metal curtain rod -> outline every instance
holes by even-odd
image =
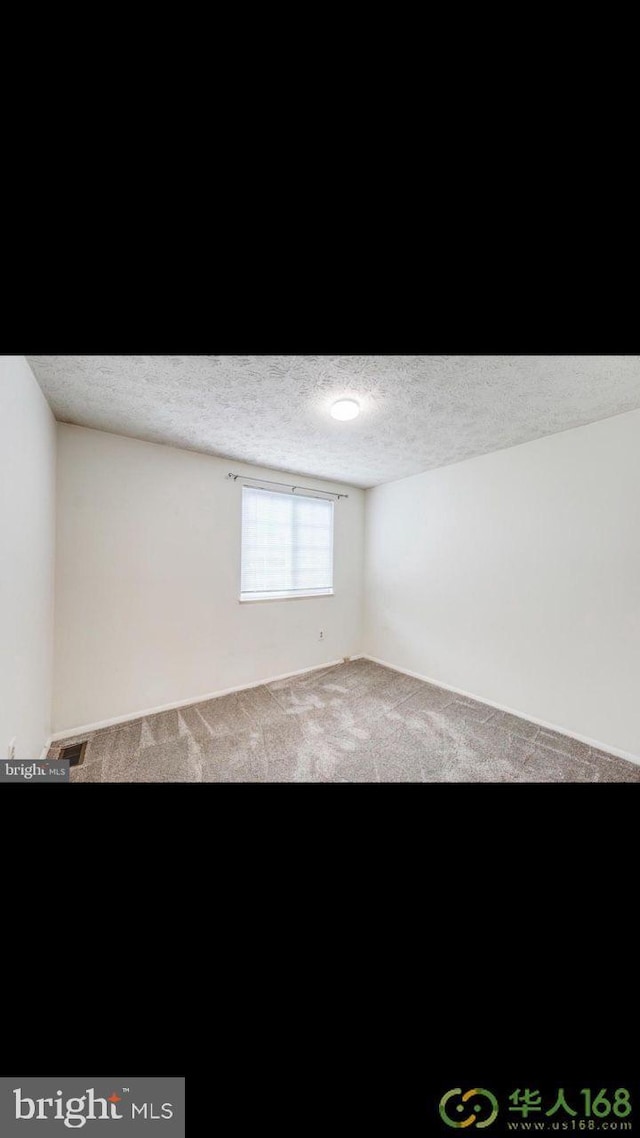
[[[284,486],[291,489],[294,494],[296,490],[303,490],[315,495],[326,495],[337,499],[348,498],[349,494],[344,494],[332,492],[321,491],[296,485],[289,483],[270,481],[245,475],[236,474],[229,472],[226,477],[235,481],[239,478],[248,481],[261,483],[268,485]]]

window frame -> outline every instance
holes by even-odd
[[[335,595],[335,503],[333,499],[326,499],[314,494],[296,494],[285,491],[263,490],[257,487],[242,485],[241,507],[240,542],[240,589],[238,599],[239,604],[258,604],[276,601],[309,599],[313,597],[327,597]],[[244,490],[257,490],[282,497],[328,502],[331,507],[331,522],[330,526],[331,540],[331,586],[326,588],[311,590],[304,589],[284,591],[274,591],[266,593],[262,596],[257,595],[255,591],[242,592],[242,580],[244,537],[243,517],[244,507]]]

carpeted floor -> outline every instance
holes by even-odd
[[[640,766],[614,757],[527,721],[362,659],[86,734],[74,736],[50,747],[50,758],[71,741],[89,740],[83,764],[71,772],[72,782],[212,781],[217,782],[477,782],[532,782],[549,781],[640,782]]]

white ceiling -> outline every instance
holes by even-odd
[[[279,469],[366,487],[520,443],[640,407],[640,356],[34,356],[27,357],[58,420]],[[343,395],[358,399],[362,408],[359,419],[338,423],[329,416],[330,404]]]

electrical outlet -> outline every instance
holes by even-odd
[[[9,761],[15,760],[16,744],[16,736],[9,742],[8,749],[8,757]]]
[[[319,639],[322,640],[325,638],[325,635],[323,630],[320,630],[319,635]]]

